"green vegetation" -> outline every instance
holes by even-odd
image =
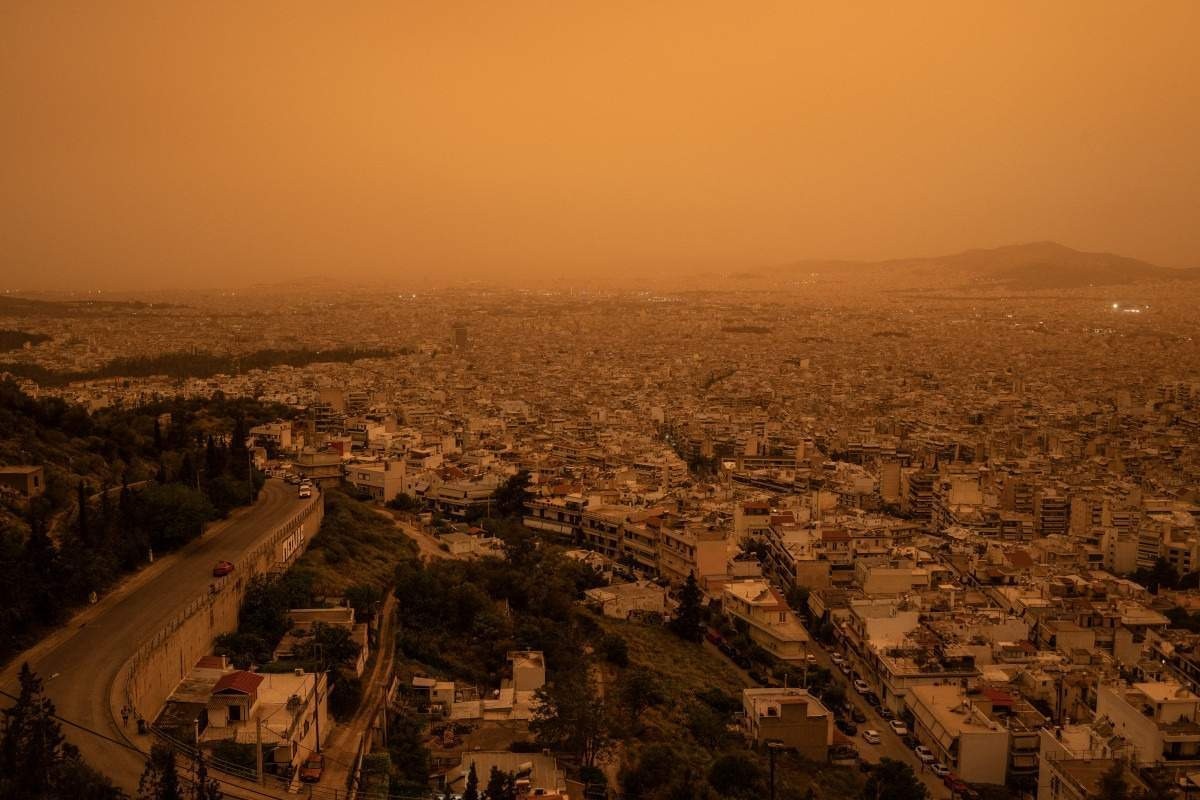
[[[76,372],[58,372],[34,364],[14,363],[0,363],[0,371],[33,380],[44,386],[61,386],[71,382],[107,378],[132,378],[162,375],[174,378],[204,378],[220,374],[234,374],[245,371],[283,366],[299,367],[314,363],[349,362],[366,358],[383,358],[395,355],[399,351],[377,348],[339,348],[328,350],[311,350],[307,349],[285,350],[266,349],[242,354],[217,354],[205,352],[173,352],[150,357],[125,357],[115,359],[96,369]]]
[[[82,761],[77,749],[65,741],[53,704],[44,694],[42,681],[24,664],[19,672],[20,693],[14,705],[2,711],[3,723],[0,727],[0,797],[27,800],[53,800],[57,798],[70,797],[86,800],[116,800],[125,796],[105,778]]]
[[[43,630],[62,621],[70,610],[105,590],[121,575],[145,563],[152,551],[161,555],[198,537],[207,523],[254,499],[263,477],[251,471],[244,433],[248,425],[274,418],[280,410],[250,401],[169,401],[131,409],[108,409],[91,414],[55,398],[33,399],[23,394],[11,381],[0,382],[0,463],[42,465],[46,476],[44,495],[27,502],[6,495],[0,501],[0,571],[7,577],[0,589],[0,662],[29,645]]]
[[[862,796],[876,800],[927,800],[929,794],[927,788],[917,777],[909,765],[903,762],[884,757],[871,772]]]
[[[0,353],[23,348],[27,343],[34,345],[52,339],[49,335],[10,329],[0,329]]]
[[[354,499],[339,490],[325,491],[325,516],[320,530],[293,569],[311,573],[314,587],[318,593],[333,596],[348,596],[365,591],[381,591],[391,585],[397,563],[416,557],[417,546],[390,518],[380,513],[369,504]]]

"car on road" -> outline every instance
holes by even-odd
[[[232,562],[221,560],[216,563],[213,568],[212,573],[214,577],[224,577],[234,572],[235,566]]]
[[[708,628],[705,634],[705,638],[711,643],[716,646],[719,646],[724,640],[720,633],[711,628]]]
[[[839,669],[843,672],[842,673],[848,676],[851,674],[851,667],[848,662],[844,662],[839,665]]]
[[[298,490],[298,497],[303,499],[304,498],[310,498],[312,495],[312,486],[301,485]]]
[[[830,659],[832,663],[839,666],[845,662],[844,658],[840,654],[835,652],[830,655]]]
[[[807,665],[815,665],[817,662],[816,656],[812,653],[807,653],[805,657]]]
[[[888,708],[884,707],[879,710],[879,714],[882,719],[889,722],[895,718],[895,714]]]
[[[899,736],[903,736],[907,735],[908,731],[907,727],[902,720],[893,719],[889,721],[890,728]]]
[[[878,696],[873,691],[869,691],[863,694],[864,700],[870,705],[877,710],[881,708],[881,702]]]
[[[319,781],[323,774],[324,762],[324,758],[323,754],[315,753],[311,753],[303,763],[300,770],[299,777],[302,782],[314,783]]]
[[[936,759],[931,750],[923,745],[919,745],[913,750],[919,760],[926,764],[932,764]]]
[[[880,744],[881,739],[879,732],[872,729],[863,730],[862,737],[867,743],[875,745]]]
[[[943,764],[935,761],[929,765],[932,772],[937,776],[943,778],[950,774],[950,770]]]
[[[855,679],[853,682],[854,689],[859,693],[864,695],[871,691],[870,686],[864,681],[860,679]]]
[[[953,794],[968,800],[978,800],[979,794],[975,789],[952,773],[950,773],[943,777],[943,783]]]
[[[857,734],[858,729],[856,724],[851,720],[843,718],[839,718],[835,720],[835,724],[839,731],[848,736],[853,736]]]
[[[852,707],[850,710],[850,715],[854,722],[858,723],[862,723],[866,722],[866,715],[856,707]]]

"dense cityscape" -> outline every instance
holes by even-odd
[[[82,755],[127,792],[170,778],[229,796],[492,797],[856,796],[886,782],[881,797],[1103,797],[1105,780],[1160,798],[1187,789],[1200,755],[1200,502],[1200,360],[1192,281],[1141,281],[1052,289],[991,285],[927,287],[920,296],[814,272],[799,286],[789,274],[677,291],[517,291],[476,286],[412,292],[349,288],[321,293],[4,299],[6,418],[3,476],[8,575],[53,575],[64,599],[51,610],[11,599],[9,656],[7,692],[19,696],[18,665],[28,661]],[[64,622],[85,629],[125,614],[145,635],[92,651],[108,696],[59,697],[54,689],[70,662],[35,643]],[[129,573],[172,581],[173,606]],[[88,548],[107,571],[74,562]]]
[[[1200,69],[1197,0],[842,3],[675,0],[629,3],[358,0],[354,3],[10,0],[0,3],[0,793],[7,800],[1200,800]]]

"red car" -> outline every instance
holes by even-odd
[[[324,755],[313,752],[304,762],[300,770],[299,777],[302,782],[318,782],[322,776],[324,764]]]
[[[232,573],[235,567],[233,563],[223,560],[217,562],[213,569],[212,573],[214,577],[223,577]]]

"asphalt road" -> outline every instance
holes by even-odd
[[[265,535],[302,508],[294,488],[278,480],[269,480],[254,507],[238,511],[227,520],[210,527],[203,536],[126,579],[97,604],[81,612],[63,627],[17,658],[0,675],[0,686],[10,693],[17,694],[17,672],[22,662],[27,660],[42,680],[61,717],[119,740],[121,736],[109,710],[110,688],[120,668],[138,647],[186,603],[205,590],[212,581],[211,568],[217,560],[236,561]],[[145,763],[137,753],[74,728],[64,726],[67,739],[79,747],[86,760],[126,790],[135,790]],[[138,737],[144,747],[147,739]]]
[[[939,778],[928,769],[893,731],[888,723],[855,690],[849,678],[834,665],[825,649],[814,639],[810,644],[810,649],[814,654],[820,666],[831,670],[835,680],[842,682],[847,701],[863,713],[868,721],[858,724],[858,733],[853,738],[853,743],[863,760],[872,763],[877,763],[884,757],[907,763],[925,784],[934,800],[950,798],[951,794]],[[880,743],[876,745],[869,744],[862,737],[862,732],[868,729],[879,731]]]

